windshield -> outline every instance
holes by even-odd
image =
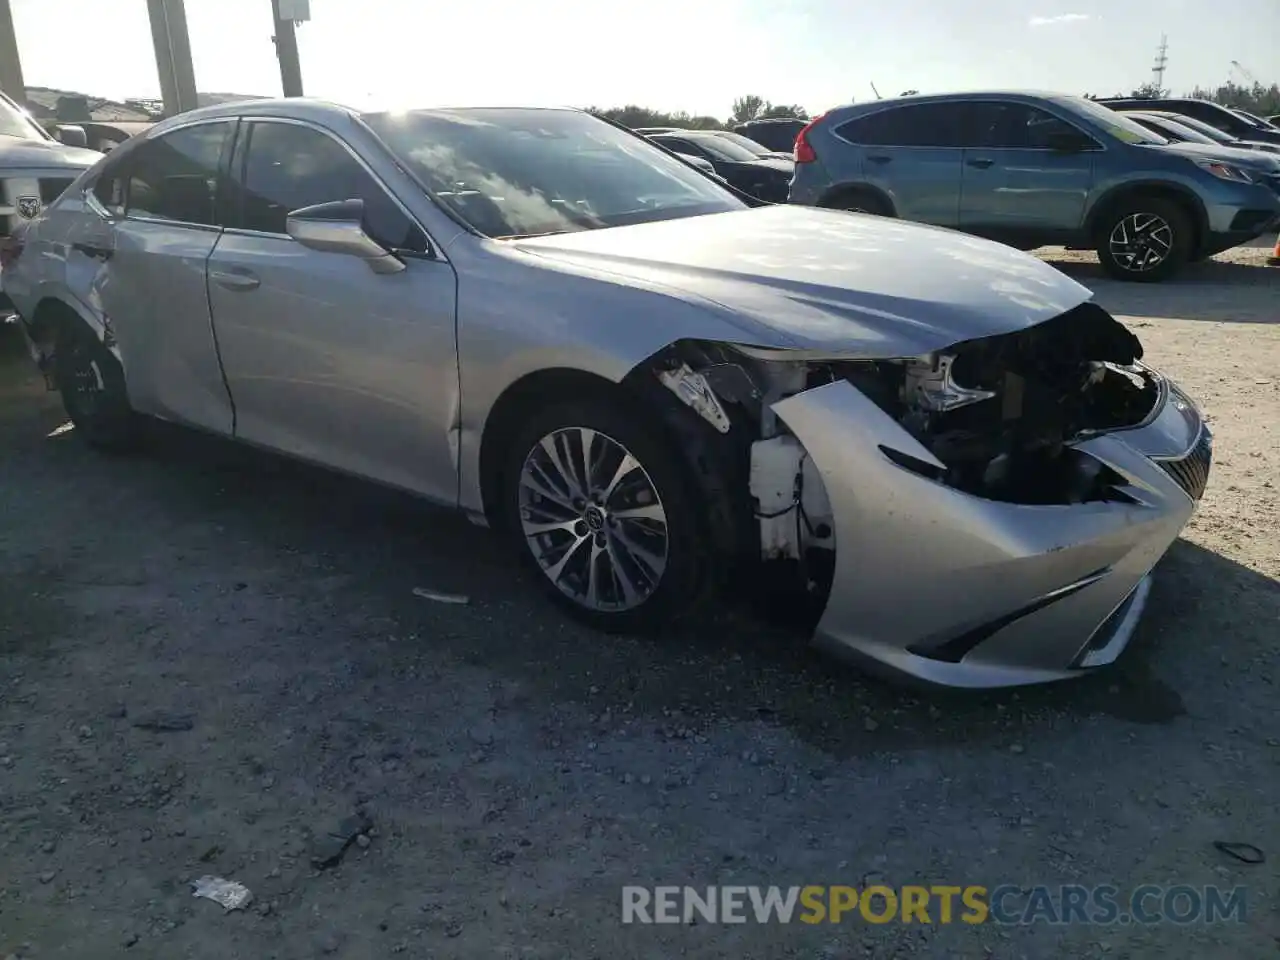
[[[1056,101],[1087,119],[1110,135],[1123,142],[1133,144],[1158,145],[1166,145],[1171,141],[1146,128],[1120,113],[1102,104],[1081,97],[1066,97]]]
[[[583,112],[508,108],[365,114],[364,119],[423,184],[435,200],[483,236],[500,238],[570,232],[744,209],[746,205],[705,176],[634,135]]]
[[[727,141],[749,152],[756,157],[763,157],[773,153],[767,147],[749,138],[730,131],[722,131],[715,134],[717,138]]]
[[[1237,138],[1225,133],[1208,123],[1200,120],[1182,115],[1177,115],[1174,121],[1188,127],[1202,134],[1214,142],[1224,144],[1237,142]]]
[[[1187,142],[1214,145],[1216,141],[1196,130],[1178,121],[1163,117],[1129,116],[1132,120],[1159,133]]]
[[[0,135],[30,140],[46,141],[51,138],[44,135],[42,129],[20,109],[6,98],[0,98]]]
[[[1228,108],[1237,116],[1244,120],[1252,126],[1260,128],[1267,128],[1271,125],[1266,121],[1246,111],[1235,108]]]
[[[684,139],[696,145],[718,160],[737,162],[750,162],[759,159],[758,155],[735,143],[716,135],[692,136],[685,135]]]

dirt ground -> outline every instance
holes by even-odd
[[[607,638],[569,624],[538,597],[487,533],[399,496],[177,430],[141,459],[110,459],[84,449],[5,331],[0,374],[0,956],[43,958],[528,958],[778,958],[949,957],[1263,958],[1280,950],[1277,684],[1280,680],[1280,277],[1257,248],[1197,266],[1178,282],[1153,287],[1105,282],[1087,257],[1049,254],[1140,333],[1150,359],[1200,399],[1217,435],[1217,461],[1204,504],[1161,568],[1141,635],[1115,669],[1069,684],[997,696],[919,695],[873,682],[805,648],[804,638],[728,607],[714,622],[653,641]],[[621,926],[623,884],[874,884],[1186,884],[1248,887],[1246,922],[1212,926],[778,925]],[[313,840],[360,807],[374,826],[331,870],[312,868]],[[208,873],[244,882],[256,899],[237,913],[191,895],[189,881]],[[1217,840],[1252,842],[1269,856],[1250,867],[1213,848]],[[414,596],[415,586],[468,595],[470,604],[452,606]]]

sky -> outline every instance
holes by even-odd
[[[353,105],[639,105],[725,117],[736,98],[749,93],[817,112],[837,104],[874,98],[872,83],[887,97],[904,92],[1023,88],[1107,95],[1148,83],[1162,33],[1168,36],[1167,86],[1178,92],[1238,79],[1233,59],[1268,85],[1280,79],[1280,0],[881,0],[380,0],[310,0],[311,19],[297,29],[305,93]],[[159,96],[146,0],[11,0],[26,82],[117,99]],[[272,41],[271,0],[185,0],[197,85],[200,91],[279,95],[281,87]]]

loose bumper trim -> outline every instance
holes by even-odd
[[[897,464],[877,451],[884,445],[922,463],[937,463],[932,455],[852,385],[840,380],[785,398],[772,407],[805,448],[821,475],[833,514],[836,551],[833,585],[814,642],[878,669],[933,684],[969,688],[1010,686],[1064,679],[1115,659],[1128,642],[1146,601],[1148,575],[1190,519],[1195,501],[1153,454],[1196,456],[1200,419],[1191,406],[1166,399],[1151,421],[1140,428],[1092,437],[1075,445],[1123,477],[1123,501],[1041,506],[996,502],[966,494]],[[973,634],[948,650],[946,642],[975,630]]]

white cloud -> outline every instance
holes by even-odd
[[[1038,16],[1030,18],[1029,25],[1033,27],[1055,26],[1084,21],[1092,19],[1091,15],[1078,13],[1067,13],[1053,16]]]

